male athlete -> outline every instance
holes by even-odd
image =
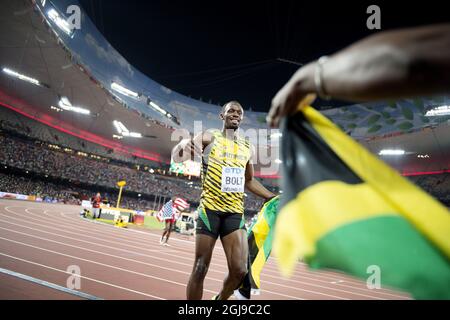
[[[228,268],[228,274],[223,283],[222,289],[214,299],[219,300],[227,300],[239,286],[247,272],[248,250],[247,236],[244,223],[244,188],[267,201],[276,196],[253,178],[252,147],[248,141],[238,135],[239,126],[243,118],[243,108],[237,101],[231,101],[224,105],[220,114],[223,124],[222,130],[208,130],[199,134],[192,139],[184,139],[174,148],[173,153],[175,161],[183,161],[196,156],[202,156],[202,192],[196,231],[196,239],[195,260],[192,273],[187,288],[187,300],[198,300],[202,298],[203,292],[203,283],[208,270],[212,254],[217,238],[220,236],[227,260]]]

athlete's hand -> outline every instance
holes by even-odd
[[[278,127],[280,122],[281,118],[294,114],[300,106],[301,107],[312,104],[316,97],[314,93],[315,90],[314,85],[314,64],[310,64],[301,68],[300,68],[274,97],[272,101],[271,108],[266,119],[267,123],[272,127]]]

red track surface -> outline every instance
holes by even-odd
[[[163,247],[159,245],[160,232],[123,229],[79,218],[80,207],[7,200],[0,200],[0,267],[65,287],[70,275],[66,269],[73,265],[79,266],[81,271],[81,291],[105,299],[185,299],[186,285],[192,268],[194,253],[194,239],[173,234],[169,242],[171,247]],[[304,264],[299,263],[292,278],[286,279],[279,274],[276,264],[276,259],[270,258],[262,273],[262,294],[252,298],[269,300],[282,299],[409,299],[408,295],[385,289],[369,290],[364,282],[333,272],[308,270]],[[0,299],[79,299],[81,298],[7,275],[0,274]],[[216,246],[204,288],[204,298],[209,299],[219,291],[227,270],[226,260],[219,241]]]

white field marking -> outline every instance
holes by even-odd
[[[292,280],[281,279],[289,282],[291,281],[315,287],[323,288],[331,290],[338,291],[354,295],[357,295],[370,298],[379,299],[383,299],[383,298],[370,295],[367,295],[359,293],[353,291],[349,291],[338,289],[334,287],[326,287],[307,282],[303,281],[303,282]],[[280,283],[274,283],[269,281],[265,281],[265,283],[272,284],[285,287],[294,289],[295,291],[295,287],[291,287],[279,284]],[[164,252],[164,254],[171,256],[175,256],[178,260],[181,257],[178,255],[173,255]],[[160,260],[165,260],[171,262],[171,263],[176,262],[172,260],[168,260],[159,258],[156,258]],[[304,277],[310,281],[319,281],[321,280],[310,279],[306,277]],[[13,213],[17,214],[16,212],[10,211],[8,206],[7,210]],[[269,276],[276,279],[280,279],[279,277]],[[361,290],[362,289],[350,287],[352,288],[351,289]],[[25,211],[32,215],[34,215],[34,214],[28,211]],[[324,282],[324,283],[328,285],[328,282]],[[222,266],[223,265],[217,264],[218,266]],[[379,294],[384,294],[382,293],[376,292]],[[56,230],[60,231],[62,230],[58,229]],[[191,260],[192,259],[186,258],[187,259]],[[71,225],[72,229],[74,228]],[[64,232],[68,232],[66,231],[61,231]],[[123,242],[120,243],[123,244]],[[47,227],[50,228],[52,227]],[[133,248],[134,250],[134,245]]]
[[[301,283],[314,287],[323,288],[354,295],[359,296],[376,299],[383,299],[379,297],[371,296],[353,292],[327,287],[322,286],[306,282]],[[330,296],[336,298],[343,298],[341,297],[335,296],[321,293],[316,291],[311,291],[304,289],[298,289],[298,288],[268,281],[264,281],[264,283],[270,284],[291,289],[296,290],[306,291],[312,293],[316,293]],[[80,240],[69,237],[62,236],[54,233],[48,232],[43,231],[38,229],[31,228],[29,229],[35,230],[39,232],[49,233],[49,234],[67,238],[91,244],[92,243],[88,241]],[[155,259],[164,260],[159,258],[153,257],[147,255],[139,254],[148,257]],[[176,261],[163,259],[171,263],[179,263]],[[126,250],[120,250],[129,253],[133,253],[132,251]],[[19,225],[11,223],[11,224],[16,225],[23,228],[23,225]],[[53,228],[47,226],[43,226],[51,229],[57,229]],[[105,246],[103,247],[111,248],[111,246]],[[141,261],[131,260],[134,262],[139,262]],[[213,279],[221,282],[223,280]],[[100,246],[104,246],[97,243],[96,244]],[[268,289],[264,291],[269,292]],[[80,249],[82,247],[76,247]],[[112,248],[118,250],[120,249],[114,248]],[[275,291],[274,294],[278,294]],[[61,232],[58,228],[57,230]],[[158,267],[160,266],[152,265]],[[27,223],[34,224],[29,222]],[[91,238],[98,239],[93,237]],[[61,231],[64,232],[66,231]],[[67,232],[70,233],[72,232]],[[74,233],[77,234],[79,233]],[[177,270],[172,270],[175,271]]]
[[[101,284],[130,292],[145,296],[156,299],[161,300],[166,300],[166,299],[148,294],[127,288],[119,286],[106,282],[91,278],[83,276],[79,277],[83,279]],[[20,261],[48,269],[55,271],[61,272],[67,274],[71,274],[65,270],[63,270],[55,268],[24,259],[6,254],[0,252],[0,255],[3,256]]]
[[[370,290],[363,287],[358,287],[347,285],[342,285],[343,280],[339,280],[330,282],[327,276],[327,281],[316,279],[312,277],[308,277],[299,275],[298,277],[306,279],[310,281],[314,281],[328,285],[326,287],[302,281],[298,281],[293,279],[287,279],[279,276],[275,276],[268,274],[265,272],[264,276],[280,280],[301,284],[307,284],[313,286],[329,289],[352,294],[359,295],[371,298],[380,299],[384,299],[380,295],[390,296],[398,298],[406,298],[408,297],[393,294],[385,292],[371,292]],[[341,284],[340,287],[347,288],[373,294],[374,293],[380,296],[375,297],[371,295],[367,295],[360,293],[352,291],[348,291],[339,289],[334,286],[329,286],[330,283],[335,284]],[[171,253],[161,251],[161,253],[170,256],[177,258],[188,259],[190,262],[192,258],[182,257],[178,254],[169,254]],[[222,264],[215,263],[211,263],[211,265],[215,265],[223,268]],[[88,220],[87,223],[92,222],[98,223],[104,225],[104,224],[97,222]],[[71,220],[77,220],[79,219],[68,218]],[[323,276],[314,275],[318,277],[324,278]],[[185,252],[181,251],[180,253],[189,254]],[[65,213],[59,212],[63,215],[67,215]],[[144,234],[148,234],[150,233],[142,232]],[[267,270],[266,265],[266,271],[270,271],[272,270]],[[268,282],[264,281],[269,284],[272,282]],[[44,213],[48,212],[47,209]],[[70,225],[71,227],[74,225]],[[352,284],[351,282],[348,283]],[[275,284],[278,285],[278,283]]]
[[[65,287],[46,281],[20,273],[11,270],[0,268],[0,273],[2,273],[10,276],[37,284],[42,286],[72,295],[74,295],[85,299],[92,300],[103,300],[103,299],[86,293]]]
[[[306,284],[310,286],[332,290],[346,293],[354,295],[360,296],[377,299],[384,299],[382,298],[364,294],[355,292],[353,291],[349,291],[338,289],[335,287],[329,287],[322,286],[315,284],[302,281],[297,281],[289,279],[282,279],[289,282],[293,282],[302,284]],[[296,288],[295,287],[291,287],[268,281],[263,281],[266,283],[284,287],[289,288],[296,290]],[[377,294],[382,295],[388,295],[402,298],[406,298],[406,297],[394,295],[387,293],[381,292],[377,292]],[[303,277],[310,281],[314,281],[321,282],[328,284],[329,282]],[[174,256],[178,259],[181,257],[178,255],[172,255],[168,253],[162,252],[160,252],[170,256]],[[354,290],[363,290],[362,288],[358,288],[346,286]],[[266,276],[277,279],[281,279],[281,278],[265,274],[265,276]],[[159,259],[159,260],[163,260],[174,263],[173,262],[177,263],[176,261],[163,259]],[[8,210],[11,207],[7,207],[6,209],[11,212],[15,214],[17,214],[18,213]],[[35,214],[32,213],[26,210],[28,213],[34,216]],[[217,265],[222,267],[221,263]],[[191,262],[191,259],[187,258],[184,259],[189,259]],[[56,230],[60,231],[62,230],[58,229]],[[67,232],[68,231],[61,231],[63,232]],[[74,240],[81,241],[77,239],[76,239]],[[61,235],[53,234],[59,236]],[[71,224],[72,230],[73,228]],[[149,233],[145,233],[143,234],[147,234]],[[106,247],[110,248],[109,246]],[[123,242],[120,243],[123,244]],[[52,227],[47,227],[50,228]],[[37,230],[40,231],[42,230]],[[319,292],[314,292],[317,293]]]
[[[175,272],[184,273],[178,270],[152,264],[127,258],[109,254],[106,253],[72,245],[49,239],[32,235],[25,233],[5,228],[0,227],[0,229],[6,230],[10,232],[21,234],[26,236],[42,240],[83,250],[100,254],[113,257],[119,259],[125,260],[133,262],[140,264],[156,267],[167,270],[171,270]],[[276,292],[265,290],[265,292],[293,299],[302,299],[302,298],[287,295]],[[173,282],[168,280],[148,275],[146,276],[150,277],[167,282]],[[218,279],[207,277],[206,279],[212,280],[214,281],[223,282],[223,279]],[[26,228],[40,232],[52,234],[48,232],[38,230],[38,229],[27,227]],[[316,293],[322,295],[327,295],[317,292],[305,290],[300,290],[311,293]],[[208,291],[212,293],[217,293],[217,292],[205,289],[205,291]],[[21,226],[21,225],[6,222],[14,225]],[[167,260],[173,263],[178,263],[175,261]],[[127,268],[123,270],[130,272]],[[155,257],[147,256],[153,258]]]
[[[52,250],[43,248],[38,246],[36,246],[22,242],[6,238],[0,237],[0,239],[18,244],[32,248],[51,253],[78,260],[94,264],[99,265],[128,273],[136,274],[137,275],[166,282],[184,287],[187,285],[181,283],[157,277],[142,273],[114,266],[83,258],[66,254]],[[216,292],[208,290],[204,290],[212,293],[216,293]],[[63,243],[58,243],[63,245]],[[101,252],[96,252],[99,253]],[[165,268],[168,269],[170,268]]]

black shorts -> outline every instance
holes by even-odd
[[[207,209],[199,208],[199,215],[197,220],[196,233],[199,234],[204,234],[212,237],[216,239],[220,236],[222,238],[231,233],[237,230],[241,229],[246,230],[245,223],[244,214],[238,213],[232,213],[217,211]]]

